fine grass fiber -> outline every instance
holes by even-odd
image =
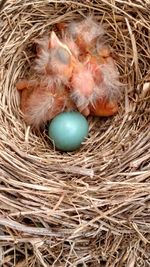
[[[46,267],[50,266],[63,267],[99,267],[131,267],[150,266],[150,66],[150,7],[149,0],[110,0],[61,1],[25,0],[7,0],[0,3],[0,164],[0,265],[4,267]],[[88,118],[90,129],[89,137],[78,151],[67,153],[60,152],[54,149],[47,136],[47,131],[35,133],[24,123],[19,106],[19,95],[15,86],[18,80],[28,75],[35,56],[34,40],[39,37],[50,32],[58,22],[80,19],[91,14],[104,26],[110,44],[114,51],[120,75],[120,79],[123,84],[123,93],[118,114],[110,118]]]

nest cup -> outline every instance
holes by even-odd
[[[150,250],[150,222],[149,218],[150,170],[150,78],[149,64],[150,50],[150,24],[149,19],[150,7],[147,0],[137,1],[98,1],[34,1],[8,0],[1,7],[0,40],[1,44],[0,59],[0,98],[0,230],[0,259],[2,266],[45,266],[81,266],[149,266]],[[15,87],[16,82],[21,78],[30,73],[30,68],[33,64],[34,54],[33,41],[54,29],[56,23],[85,17],[92,13],[97,20],[104,25],[110,43],[116,54],[116,59],[121,79],[124,85],[124,96],[120,103],[119,113],[114,117],[105,119],[89,117],[90,135],[80,150],[69,153],[63,153],[55,150],[48,140],[45,132],[36,134],[25,125],[19,107],[19,95]]]

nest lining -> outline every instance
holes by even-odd
[[[149,39],[150,33],[149,13],[150,7],[147,1],[109,1],[32,1],[6,1],[1,12],[1,22],[0,81],[1,85],[0,118],[0,164],[1,168],[0,219],[0,241],[3,266],[46,266],[139,266],[143,264],[148,267],[150,254],[149,245],[150,235],[149,204],[150,182],[150,122],[149,118],[150,110],[150,73],[149,69],[150,43]],[[34,58],[33,43],[34,39],[46,33],[55,27],[55,23],[80,18],[90,13],[94,14],[95,18],[104,25],[111,44],[116,54],[117,62],[124,88],[124,96],[120,104],[120,109],[118,114],[112,118],[105,119],[89,117],[90,135],[79,151],[68,153],[62,153],[54,150],[48,140],[45,132],[33,133],[24,123],[19,108],[19,95],[15,87],[16,81],[29,73]]]

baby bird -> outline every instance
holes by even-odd
[[[27,124],[37,129],[44,125],[48,121],[64,110],[71,110],[75,109],[73,101],[69,97],[67,86],[72,75],[73,67],[75,60],[72,54],[67,46],[60,41],[54,32],[51,32],[50,38],[46,37],[43,39],[37,41],[37,57],[35,61],[35,66],[34,68],[37,73],[37,78],[32,80],[23,80],[18,82],[16,86],[19,91],[21,92],[20,107],[24,115],[24,119]]]
[[[57,26],[59,30],[61,30],[63,36],[68,36],[72,37],[75,42],[79,48],[80,49],[80,53],[84,53],[88,51],[95,46],[98,39],[103,39],[104,37],[104,30],[102,26],[98,23],[93,20],[92,16],[90,16],[80,21],[74,21],[70,23],[59,23]]]
[[[60,41],[54,31],[52,31],[50,37],[46,37],[40,40],[36,40],[37,46],[37,58],[35,61],[35,71],[39,74],[50,76],[53,78],[54,83],[59,85],[62,83],[67,85],[72,75],[73,68],[76,63],[76,59],[75,58],[66,44]]]
[[[16,86],[19,91],[21,92],[20,105],[21,110],[23,113],[25,122],[33,128],[35,129],[39,129],[40,127],[44,126],[45,123],[53,118],[58,114],[66,109],[67,110],[73,110],[74,106],[72,102],[68,97],[68,92],[65,87],[61,85],[60,87],[56,86],[52,81],[53,80],[46,78],[48,79],[43,78],[45,79],[35,80],[22,80],[18,82]]]
[[[65,95],[63,95],[63,91],[61,87],[61,93],[57,87],[57,95],[56,93],[56,89],[55,85],[48,81],[43,80],[37,81],[39,80],[23,80],[18,82],[16,86],[18,88],[17,89],[21,91],[20,106],[21,110],[23,113],[25,122],[33,128],[38,129],[44,125],[47,121],[51,119],[60,112],[64,110],[66,102]]]
[[[120,83],[118,79],[118,74],[111,56],[105,57],[105,54],[102,56],[96,54],[96,58],[92,55],[89,54],[86,58],[86,61],[84,62],[82,67],[76,65],[71,81],[71,97],[76,104],[80,112],[87,116],[91,113],[98,116],[107,116],[114,115],[118,109],[117,100],[120,93]]]
[[[87,116],[91,114],[98,116],[110,116],[115,114],[118,110],[118,97],[120,93],[120,89],[119,74],[114,62],[111,51],[108,46],[104,42],[104,32],[103,28],[90,17],[80,22],[73,22],[65,26],[61,26],[63,32],[63,36],[71,36],[78,48],[78,60],[74,66],[73,72],[70,84],[70,95],[77,107],[80,112]]]
[[[118,111],[118,101],[121,94],[121,84],[119,80],[119,73],[115,64],[111,50],[105,45],[106,46],[101,46],[99,50],[98,49],[96,53],[97,66],[94,71],[95,72],[94,79],[99,89],[99,93],[100,93],[93,103],[94,104],[90,103],[90,113],[97,116],[111,116],[117,113]],[[90,60],[90,64],[92,64],[93,59],[92,56]]]

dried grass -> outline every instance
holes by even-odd
[[[1,4],[0,39],[1,44],[0,57],[0,98],[0,181],[0,256],[1,266],[14,266],[18,267],[33,266],[58,266],[62,267],[73,266],[94,266],[119,267],[150,266],[150,71],[149,67],[150,49],[150,9],[149,0],[131,0],[55,1],[32,1],[10,0]],[[15,82],[27,72],[33,61],[32,41],[37,37],[52,29],[56,22],[64,20],[69,21],[75,18],[85,16],[89,13],[94,13],[96,19],[102,22],[107,31],[112,46],[116,52],[118,65],[125,88],[125,92],[118,115],[112,118],[106,119],[89,118],[90,128],[90,135],[88,139],[79,151],[71,153],[62,153],[55,151],[49,142],[45,133],[40,133],[36,136],[23,122],[19,108],[19,96],[15,88]]]

